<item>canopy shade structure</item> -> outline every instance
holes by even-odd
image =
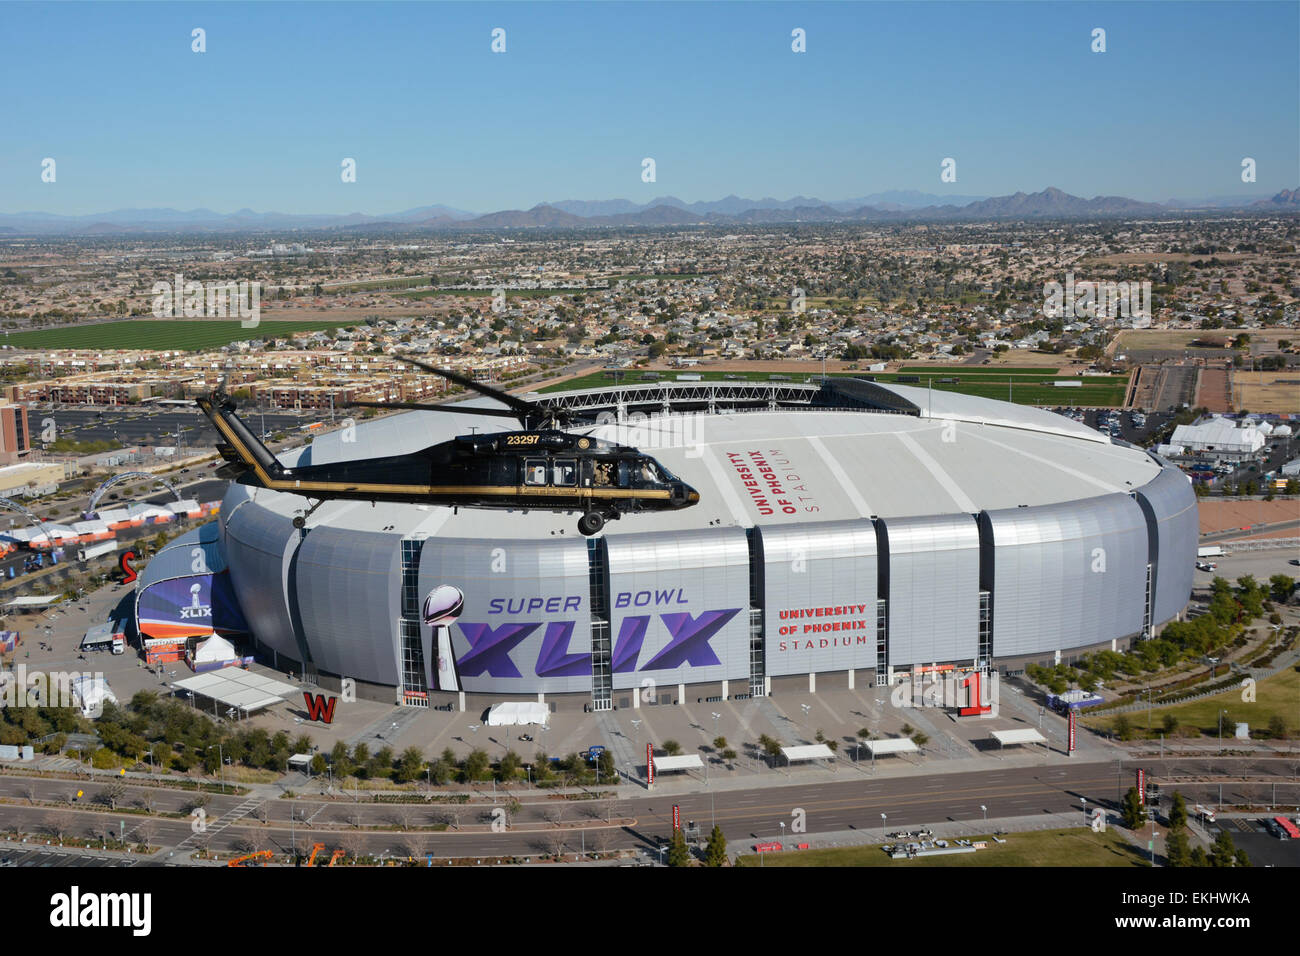
[[[1009,744],[1013,745],[1037,743],[1047,743],[1046,739],[1038,730],[1031,728],[1024,729],[1000,730],[991,731],[991,735],[1003,747]]]
[[[536,724],[545,726],[549,716],[549,709],[546,704],[538,702],[503,702],[492,706],[489,710],[487,720],[488,726],[510,726]]]
[[[698,769],[703,769],[703,764],[699,755],[686,755],[654,757],[654,768],[656,773],[660,773]]]
[[[46,607],[62,599],[62,595],[50,595],[46,596],[25,596],[19,597],[5,604],[4,607],[15,609],[29,609]]]
[[[112,643],[117,635],[122,633],[121,627],[114,622],[108,621],[94,626],[87,630],[80,645],[83,649]]]
[[[781,750],[788,763],[795,761],[830,760],[834,758],[834,752],[824,744],[814,744],[786,747],[782,746]]]
[[[873,756],[900,753],[915,752],[919,749],[913,740],[909,738],[892,738],[881,740],[870,740],[863,742]]]
[[[210,698],[220,704],[248,713],[272,706],[297,690],[293,686],[255,673],[231,668],[204,673],[174,683],[177,688]]]

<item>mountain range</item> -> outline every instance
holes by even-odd
[[[670,195],[639,204],[626,200],[564,200],[539,204],[527,210],[504,210],[481,215],[437,203],[384,216],[315,214],[259,213],[247,208],[226,215],[205,208],[185,211],[167,208],[121,209],[91,215],[67,216],[38,212],[0,214],[0,235],[97,235],[122,233],[197,232],[223,233],[329,229],[374,231],[447,230],[480,230],[534,228],[562,229],[825,222],[970,221],[1032,219],[1076,219],[1175,215],[1186,212],[1240,210],[1253,212],[1300,211],[1300,190],[1283,190],[1269,199],[1254,200],[1226,197],[1195,201],[1173,199],[1158,204],[1113,195],[1083,199],[1051,186],[1039,192],[994,197],[942,196],[910,190],[891,190],[854,199],[827,201],[801,196],[783,200],[768,198],[753,200],[731,195],[716,201],[688,203]]]

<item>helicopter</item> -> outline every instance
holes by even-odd
[[[351,401],[346,407],[419,410],[514,419],[522,429],[459,436],[407,454],[292,467],[283,466],[236,414],[237,404],[224,390],[224,383],[195,401],[223,438],[217,449],[227,464],[217,472],[242,484],[300,495],[315,503],[292,521],[299,530],[324,501],[335,499],[396,502],[461,507],[581,513],[577,530],[586,537],[599,533],[608,521],[629,513],[676,510],[697,504],[701,495],[650,456],[633,447],[566,430],[585,424],[556,403],[523,399],[448,369],[440,368],[405,355],[394,358],[503,403],[506,408],[458,406],[402,402]]]

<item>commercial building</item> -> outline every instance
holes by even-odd
[[[0,403],[0,465],[12,464],[30,450],[30,435],[26,407],[18,404]]]

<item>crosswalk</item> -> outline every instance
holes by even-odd
[[[214,822],[206,825],[201,829],[193,832],[182,841],[176,845],[176,849],[184,849],[193,847],[198,838],[209,839],[249,813],[264,801],[259,797],[250,797]]]

